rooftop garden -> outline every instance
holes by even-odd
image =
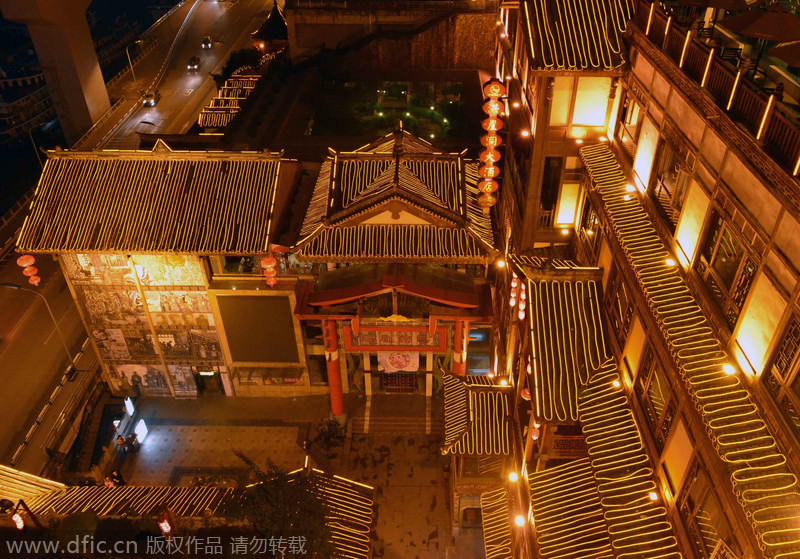
[[[427,140],[452,137],[459,138],[467,136],[466,115],[462,95],[463,83],[407,82],[325,82],[325,96],[317,96],[312,100],[313,114],[305,134],[317,136],[367,136],[378,137],[394,131],[396,121],[403,121],[403,128]]]

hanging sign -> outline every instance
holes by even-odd
[[[485,213],[489,213],[491,207],[496,203],[497,199],[493,194],[498,188],[498,184],[494,179],[500,175],[500,168],[494,164],[501,160],[501,155],[496,149],[502,142],[501,138],[496,133],[503,129],[504,123],[499,117],[504,111],[504,103],[500,100],[506,93],[505,85],[499,80],[494,78],[484,84],[482,90],[487,99],[483,104],[483,111],[489,116],[480,123],[486,133],[481,139],[481,143],[486,149],[480,153],[479,159],[484,164],[478,169],[479,174],[484,180],[479,183],[478,188],[481,193],[477,201]]]

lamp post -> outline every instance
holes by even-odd
[[[56,330],[61,340],[69,360],[69,366],[73,365],[73,357],[70,351],[67,343],[49,304],[45,297],[39,292],[29,289],[24,288],[19,285],[12,283],[0,283],[0,287],[3,287],[11,289],[20,290],[34,294],[42,299],[53,321]]]
[[[133,66],[129,51],[130,46],[142,43],[144,41],[140,39],[133,43],[126,46],[126,53],[130,67],[133,81],[136,88],[138,89],[138,86],[134,70],[134,66]]]
[[[35,125],[29,128],[28,133],[31,142],[39,164],[43,169],[43,164],[40,156],[39,151],[33,138],[32,134],[35,129],[43,126],[48,123],[42,122]]]

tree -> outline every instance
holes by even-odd
[[[223,514],[232,519],[243,519],[250,523],[255,531],[265,538],[270,538],[287,543],[292,538],[299,538],[303,541],[305,552],[296,555],[309,559],[321,559],[330,557],[332,549],[330,542],[330,531],[325,521],[326,511],[326,504],[315,488],[313,479],[302,472],[290,474],[275,465],[271,460],[267,461],[266,472],[241,452],[235,452],[251,469],[251,483],[243,490],[239,496],[228,503]],[[294,556],[287,551],[286,557]]]

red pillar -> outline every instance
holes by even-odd
[[[344,414],[345,410],[343,398],[343,394],[340,363],[339,356],[339,348],[338,335],[336,327],[336,321],[328,319],[324,321],[324,339],[326,363],[331,405],[331,411],[334,416],[338,416]]]
[[[468,332],[468,322],[460,320],[456,320],[455,324],[454,343],[453,368],[453,373],[460,376],[466,376],[466,360]]]

